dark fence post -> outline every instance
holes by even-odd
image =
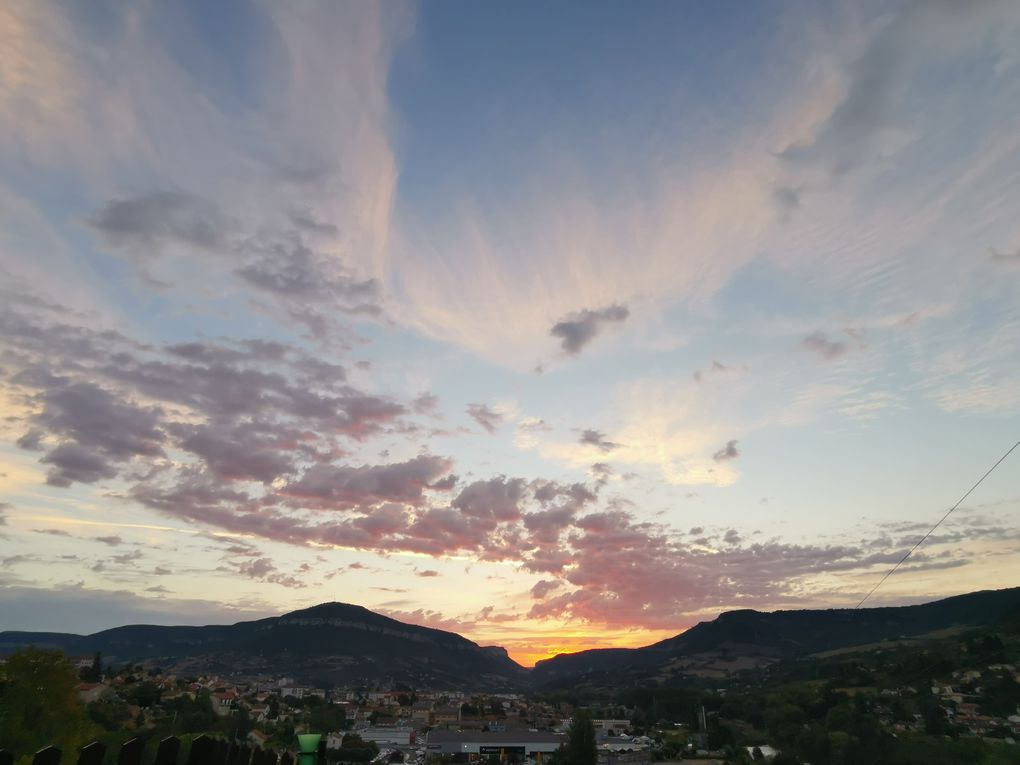
[[[77,761],[78,765],[102,765],[104,759],[106,754],[106,746],[98,741],[94,741],[80,749]]]
[[[144,747],[144,742],[140,739],[134,738],[127,741],[121,746],[117,759],[117,765],[141,765]]]
[[[223,765],[216,758],[217,745],[216,741],[204,734],[197,737],[192,741],[186,765]]]
[[[12,752],[5,750],[0,749],[0,765],[13,765],[14,760],[14,756]]]
[[[263,750],[262,760],[261,765],[278,765],[278,755],[276,751],[271,749]]]
[[[59,765],[62,755],[61,750],[56,747],[51,745],[36,752],[33,758],[32,765]]]
[[[227,742],[221,739],[216,739],[215,761],[216,765],[227,765],[230,748]]]
[[[294,758],[292,754],[288,752],[283,752],[279,758],[278,765],[294,765]]]
[[[177,761],[180,749],[180,740],[172,735],[160,741],[154,762],[154,765],[177,765]]]

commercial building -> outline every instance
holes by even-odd
[[[496,732],[436,730],[428,732],[425,742],[426,751],[431,755],[453,755],[456,761],[467,762],[478,760],[497,759],[503,762],[516,763],[527,761],[540,762],[565,742],[565,736],[556,733],[535,731],[508,731]]]

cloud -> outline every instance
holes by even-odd
[[[569,356],[575,356],[599,334],[605,324],[624,322],[631,314],[625,305],[613,304],[597,310],[591,310],[587,309],[567,316],[554,324],[550,331],[551,335],[559,339],[563,352]]]
[[[522,512],[520,506],[525,494],[525,481],[519,478],[507,479],[503,477],[475,481],[464,488],[450,504],[466,516],[498,520],[517,520]]]
[[[467,412],[476,422],[490,434],[494,433],[502,423],[504,419],[503,414],[491,408],[484,404],[473,403],[468,405]]]
[[[282,490],[282,495],[300,500],[307,505],[339,508],[390,502],[399,502],[417,505],[423,503],[423,492],[438,478],[448,471],[451,463],[440,457],[421,455],[405,462],[386,465],[368,465],[356,467],[323,464],[311,466],[297,481],[289,482]]]
[[[842,341],[830,340],[824,332],[817,331],[804,338],[801,342],[801,346],[805,349],[817,355],[827,361],[833,361],[845,355],[849,349],[848,342]]]
[[[76,482],[88,484],[115,477],[118,471],[107,459],[100,454],[74,443],[64,443],[52,450],[41,459],[42,463],[52,465],[47,475],[47,483],[53,486],[65,488]]]
[[[536,583],[530,591],[533,598],[540,600],[544,598],[551,592],[563,586],[564,583],[560,580],[543,580]]]
[[[926,68],[930,70],[973,49],[989,49],[1004,29],[1017,29],[1017,19],[1009,3],[993,2],[965,8],[953,3],[929,2],[909,2],[885,18],[847,70],[841,99],[807,139],[790,146],[780,156],[791,165],[819,165],[830,178],[838,178],[894,153],[914,138],[902,110],[902,94],[911,77]]]
[[[66,530],[54,528],[50,528],[48,529],[34,529],[33,531],[36,533],[49,535],[54,536],[69,537],[69,538],[73,536],[68,532]]]
[[[30,399],[42,409],[32,417],[36,426],[57,437],[67,439],[46,454],[41,461],[53,467],[48,475],[48,484],[66,487],[75,482],[91,483],[117,475],[116,465],[136,457],[162,457],[165,434],[158,428],[161,412],[158,408],[135,406],[103,388],[88,382],[75,382],[35,370],[29,370],[14,377],[15,382],[24,385],[38,386],[38,392]]]
[[[306,583],[298,578],[279,571],[270,558],[260,557],[236,564],[237,570],[243,576],[265,582],[274,583],[292,589],[300,589],[306,587]]]
[[[415,572],[416,576],[426,578],[432,577],[436,577],[440,576],[439,572],[435,570],[428,569],[424,570],[420,570]]]
[[[46,588],[19,586],[0,587],[5,612],[4,627],[13,630],[37,630],[66,632],[70,624],[78,634],[88,634],[127,624],[194,625],[217,624],[275,616],[277,610],[261,604],[226,603],[202,599],[147,598],[128,590],[107,590],[70,586]]]
[[[227,222],[212,203],[190,194],[164,190],[151,192],[134,198],[109,200],[89,221],[89,225],[117,247],[130,247],[136,257],[151,257],[153,248],[168,243],[180,243],[204,249],[215,249],[225,246],[227,237]]]
[[[715,462],[722,462],[734,459],[740,455],[740,452],[737,447],[738,440],[729,440],[726,445],[714,453],[712,457]]]
[[[583,430],[579,439],[580,444],[588,446],[592,446],[604,453],[609,453],[621,445],[608,440],[601,431],[590,429]]]

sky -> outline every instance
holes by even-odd
[[[524,665],[565,650],[651,644],[729,609],[853,607],[1020,435],[1020,5],[1013,2],[507,3],[48,2],[13,0],[0,6],[0,629],[89,632],[130,623],[199,624],[254,619],[336,599],[505,648]],[[1015,452],[868,601],[889,606],[1020,583],[1020,456]]]

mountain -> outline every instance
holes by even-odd
[[[138,625],[120,627],[85,636],[48,633],[0,632],[0,653],[30,644],[63,649],[73,655],[89,656],[102,651],[104,661],[113,663],[142,662],[186,674],[216,672],[232,678],[249,677],[277,678],[284,676],[312,685],[366,683],[385,679],[438,688],[502,688],[519,685],[528,674],[500,648],[482,647],[455,633],[402,623],[359,606],[341,603],[327,603],[275,617],[223,626],[182,627]]]
[[[763,612],[748,610],[725,612],[712,621],[700,623],[685,632],[652,645],[634,649],[596,649],[558,656],[538,662],[531,674],[532,681],[540,685],[571,684],[583,677],[625,671],[634,679],[664,680],[681,675],[717,677],[741,670],[763,667],[780,659],[798,657],[889,640],[917,637],[940,630],[991,625],[1020,611],[1020,587],[972,593],[914,606],[855,609],[806,610]]]
[[[327,603],[276,617],[221,626],[181,627],[138,625],[121,627],[86,636],[39,632],[0,632],[0,655],[27,645],[62,649],[70,654],[89,657],[99,650],[110,663],[141,662],[188,675],[214,672],[235,679],[292,677],[301,684],[366,684],[387,680],[423,687],[462,689],[507,689],[533,685],[551,688],[587,684],[607,687],[664,682],[693,677],[716,678],[782,661],[893,640],[919,639],[934,632],[988,626],[1010,619],[1020,624],[1020,588],[971,593],[916,606],[857,609],[803,610],[766,612],[743,610],[728,612],[659,643],[635,649],[596,649],[542,660],[529,672],[514,662],[502,647],[483,647],[455,633],[407,624],[352,604]]]

